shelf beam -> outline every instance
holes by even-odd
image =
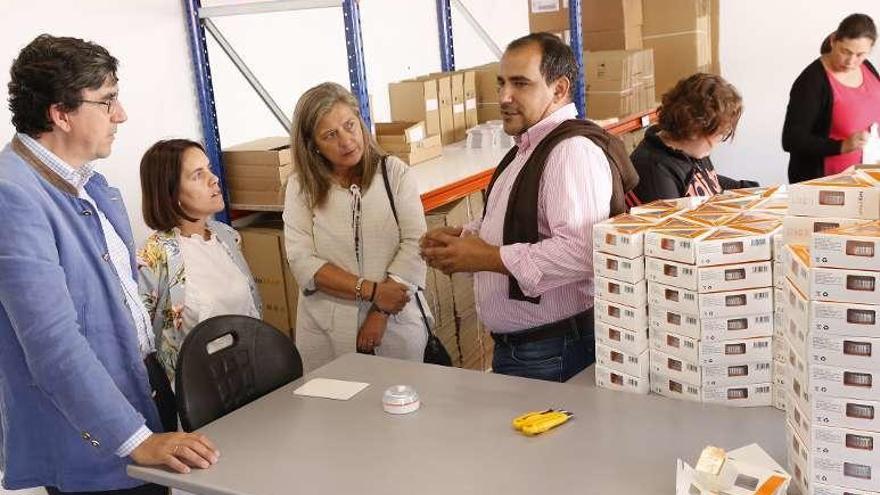
[[[281,12],[327,8],[341,7],[344,0],[274,0],[272,1],[267,1],[237,4],[224,5],[208,7],[202,7],[198,9],[198,18],[205,19],[226,16],[248,15],[255,14]]]

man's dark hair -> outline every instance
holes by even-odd
[[[171,139],[156,142],[143,155],[140,165],[140,174],[142,193],[142,210],[145,223],[151,228],[158,231],[167,231],[179,225],[183,219],[190,221],[197,220],[185,214],[179,201],[181,177],[183,166],[183,154],[190,149],[197,149],[205,152],[204,148],[200,143],[185,139]]]
[[[573,98],[575,88],[578,78],[578,66],[571,48],[567,45],[556,35],[545,32],[539,32],[526,35],[511,42],[507,47],[507,51],[510,51],[523,48],[531,44],[536,44],[541,48],[542,56],[540,67],[540,72],[548,85],[564,76],[568,78],[570,82],[568,98]]]
[[[35,137],[43,133],[52,131],[52,124],[47,113],[51,105],[59,104],[64,111],[73,111],[81,105],[82,91],[86,89],[97,90],[104,84],[108,77],[115,83],[118,62],[106,49],[97,44],[70,37],[58,37],[42,34],[24,47],[14,61],[10,70],[10,81],[8,85],[8,102],[13,124],[17,131]]]

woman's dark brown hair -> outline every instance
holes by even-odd
[[[142,207],[145,223],[152,229],[159,231],[167,231],[179,225],[181,219],[192,221],[196,220],[187,215],[183,210],[179,202],[179,197],[183,156],[186,151],[193,148],[204,151],[204,147],[197,142],[185,139],[171,139],[157,142],[148,149],[143,156],[140,165],[140,175],[142,191]]]
[[[866,38],[871,40],[873,45],[877,39],[877,30],[874,22],[871,17],[865,14],[856,13],[850,15],[843,19],[834,33],[825,38],[820,49],[820,53],[824,55],[831,52],[831,41],[848,40]]]
[[[734,86],[719,76],[706,73],[697,73],[680,81],[662,97],[662,104],[658,110],[659,116],[658,125],[663,132],[674,140],[690,140],[714,135],[720,131],[728,133],[724,140],[733,137],[743,111],[742,98]]]

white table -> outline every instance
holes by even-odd
[[[337,494],[515,494],[555,493],[668,495],[674,491],[675,460],[680,457],[693,462],[703,447],[710,443],[730,450],[756,441],[782,465],[785,460],[784,414],[771,408],[737,409],[613,392],[591,386],[562,384],[350,354],[199,430],[217,442],[222,458],[212,469],[180,475],[157,469],[130,466],[129,473],[134,477],[205,495]],[[292,391],[312,376],[368,382],[372,385],[347,402],[294,396]],[[550,407],[566,408],[577,415],[573,420],[545,434],[530,438],[513,431],[509,422],[520,413]],[[386,387],[401,383],[413,384],[422,396],[422,409],[408,416],[395,416],[382,412],[381,395]]]

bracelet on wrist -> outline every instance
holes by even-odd
[[[358,303],[362,302],[364,298],[362,293],[363,283],[365,279],[363,278],[358,278],[355,285],[355,299]]]

